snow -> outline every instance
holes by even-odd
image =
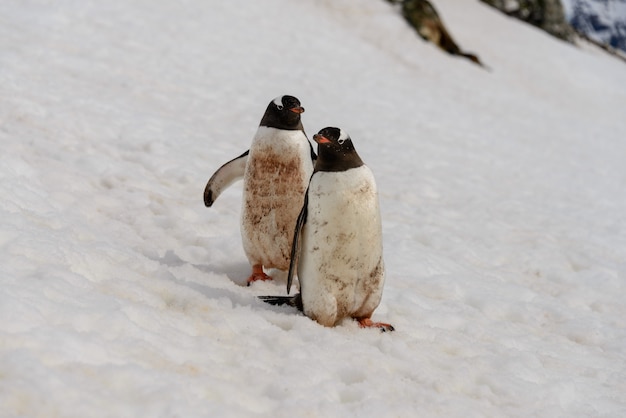
[[[405,416],[445,417],[516,416],[620,417],[626,415],[626,164],[625,120],[626,76],[623,62],[598,51],[577,49],[477,2],[436,1],[437,9],[462,48],[477,53],[489,70],[443,53],[414,34],[394,8],[382,1],[318,0],[248,2],[113,0],[107,2],[83,1],[6,0],[0,3],[0,404],[2,417]],[[376,177],[381,201],[387,281],[382,302],[372,318],[395,325],[394,334],[360,329],[351,321],[326,329],[290,308],[265,305],[255,296],[285,293],[285,279],[243,287],[249,270],[239,237],[240,183],[228,188],[210,209],[203,207],[202,194],[206,181],[219,166],[247,149],[268,101],[280,94],[296,95],[306,109],[302,120],[309,136],[328,125],[345,129]]]

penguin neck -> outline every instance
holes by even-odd
[[[318,157],[315,164],[314,172],[322,171],[331,172],[340,172],[359,167],[364,164],[357,152],[353,149],[337,151],[328,149],[320,146],[318,149]]]
[[[284,130],[299,130],[304,132],[303,124],[299,118],[297,123],[286,123],[275,116],[276,115],[266,113],[263,117],[259,125],[270,128],[274,128]]]

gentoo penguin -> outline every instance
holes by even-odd
[[[285,271],[289,268],[291,245],[296,221],[313,168],[313,162],[316,156],[312,146],[305,134],[301,120],[304,109],[296,97],[285,95],[276,98],[270,102],[262,118],[249,150],[220,167],[209,180],[204,191],[204,202],[207,207],[211,206],[223,190],[239,179],[244,180],[241,220],[241,232],[243,247],[252,268],[252,273],[248,279],[248,286],[252,281],[272,279],[262,269],[274,268]]]
[[[376,184],[371,170],[363,163],[347,133],[337,128],[327,126],[312,138],[318,143],[318,156],[301,211],[298,217],[292,245],[291,260],[288,275],[287,290],[289,294],[296,265],[300,284],[300,293],[294,296],[267,296],[260,299],[272,304],[287,304],[298,307],[304,314],[325,326],[333,326],[346,317],[356,319],[361,327],[377,327],[384,331],[395,330],[390,324],[373,322],[370,318],[381,300],[385,275],[383,258],[381,221]]]

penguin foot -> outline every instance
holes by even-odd
[[[379,328],[381,332],[385,332],[389,331],[390,332],[395,330],[395,328],[390,324],[379,322],[374,322],[369,318],[356,318],[359,324],[359,327],[364,328]]]
[[[263,270],[262,265],[255,265],[254,264],[252,273],[247,280],[247,286],[249,286],[254,282],[260,280],[264,281],[271,280],[272,280],[272,277],[263,272]]]
[[[262,281],[273,280],[272,277],[264,273],[259,274],[255,274],[253,273],[247,280],[247,286],[250,286],[253,282],[261,280]]]

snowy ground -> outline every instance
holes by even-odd
[[[437,0],[435,4],[462,48],[477,53],[491,71],[442,53],[416,36],[386,2],[371,0],[269,0],[250,2],[203,1],[93,0],[5,0],[0,3],[0,405],[0,417],[412,416],[433,417],[626,417],[626,117],[626,65],[595,50],[577,49],[475,1]],[[247,149],[268,101],[281,94],[295,94],[307,109],[302,118],[309,135],[330,124],[346,129],[378,180],[382,210],[388,285],[374,319],[392,322],[397,332],[381,334],[349,322],[327,329],[290,309],[262,304],[256,295],[285,293],[284,281],[241,286],[250,271],[239,238],[240,183],[224,193],[210,210],[202,205],[205,182],[218,166]]]

